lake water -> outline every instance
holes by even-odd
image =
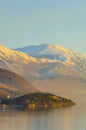
[[[10,110],[0,110],[0,130],[86,130],[86,106],[83,102],[82,104],[67,108],[56,109],[50,110],[42,110],[30,111],[26,111]]]

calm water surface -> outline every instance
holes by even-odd
[[[86,105],[84,104],[80,104],[82,105],[77,105],[72,107],[60,109],[47,110],[33,111],[26,111],[10,110],[0,110],[0,130],[86,130]]]

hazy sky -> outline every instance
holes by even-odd
[[[4,45],[11,48],[15,48],[34,44],[49,43],[61,45],[61,46],[73,49],[78,51],[86,55],[86,0],[0,0],[0,44]]]

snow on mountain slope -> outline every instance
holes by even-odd
[[[44,80],[45,79],[52,79],[57,77],[66,76],[72,76],[77,77],[86,78],[86,59],[79,54],[74,52],[73,51],[73,54],[71,50],[67,50],[67,51],[63,48],[61,52],[61,56],[60,57],[64,56],[65,58],[64,62],[63,60],[59,60],[59,58],[55,59],[46,58],[46,60],[44,57],[40,58],[36,58],[28,55],[22,52],[12,50],[8,48],[1,46],[0,47],[0,68],[3,68],[9,70],[18,74],[22,76],[26,79],[29,80],[40,79]],[[68,55],[70,51],[71,51],[71,57]],[[60,49],[61,51],[61,47],[59,47]],[[60,55],[60,50],[59,53]],[[42,46],[44,46],[43,44]],[[41,48],[42,50],[42,47]],[[35,50],[34,51],[35,53]],[[82,66],[84,67],[81,67]]]
[[[55,62],[55,61],[42,58],[43,59],[38,59],[34,57],[30,56],[29,56],[26,54],[19,51],[15,51],[10,49],[3,46],[0,46],[0,68],[3,68],[17,73],[21,75],[26,78],[26,77],[29,78],[32,76],[33,76],[32,79],[35,75],[37,78],[37,74],[39,78],[40,76],[41,75],[37,73],[39,72],[35,72],[40,69],[38,68],[42,68],[41,67],[42,62],[43,64],[47,64],[48,62],[50,63]]]
[[[2,59],[2,58],[6,60],[10,60],[10,62],[12,62],[16,61],[14,62],[18,61],[19,63],[23,63],[22,62],[26,64],[29,62],[38,62],[36,58],[29,56],[26,54],[21,52],[15,51],[12,50],[3,46],[0,46],[0,59]]]
[[[60,46],[51,44],[44,44],[40,45],[34,46],[29,46],[21,48],[16,49],[23,52],[24,52],[32,56],[39,58],[45,58],[49,59],[56,60],[63,62],[65,62],[73,64],[75,63],[73,61],[72,58],[75,59],[76,59],[76,56],[80,58],[84,58],[82,55],[76,52],[69,49],[64,48]]]
[[[60,55],[65,53],[67,50],[68,52],[68,50],[62,47],[56,45],[50,44],[43,44],[39,45],[34,45],[21,48],[16,49],[24,52],[25,52],[30,55],[40,55],[38,54],[43,55],[41,54],[48,55],[55,55],[59,53]]]
[[[61,63],[73,68],[77,71],[83,76],[86,77],[86,57],[85,57],[79,53],[75,51],[61,47],[61,46],[50,44],[41,44],[43,45],[29,46],[23,48],[19,48],[16,50],[19,50],[33,56],[37,58],[44,58],[53,60],[58,62],[59,61]]]

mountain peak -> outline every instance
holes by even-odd
[[[64,75],[68,74],[71,75],[75,75],[75,73],[79,73],[79,74],[85,77],[86,77],[86,58],[84,57],[80,54],[76,52],[69,49],[64,48],[60,46],[52,44],[41,44],[43,45],[38,45],[25,47],[20,49],[12,50],[7,48],[3,46],[0,46],[0,67],[3,68],[7,69],[22,75],[26,78],[30,77],[30,78],[34,77],[35,78],[45,78],[45,76],[51,78],[51,77],[55,77],[63,74]],[[73,70],[71,74],[69,74],[69,70]],[[16,51],[17,50],[19,51]],[[32,57],[33,56],[35,57]]]
[[[65,65],[69,67],[71,67],[76,70],[80,72],[80,74],[86,76],[86,71],[85,73],[86,67],[85,69],[86,65],[86,58],[84,56],[77,52],[70,49],[65,48],[60,46],[56,44],[42,44],[40,45],[30,46],[22,48],[16,49],[18,50],[26,53],[37,58],[45,58],[49,60],[53,60],[53,62],[55,61]],[[82,64],[82,68],[81,66]]]
[[[32,45],[21,48],[15,49],[16,50],[23,52],[29,55],[33,56],[37,58],[47,58],[44,56],[46,56],[50,55],[55,56],[55,55],[63,57],[64,56],[65,57],[69,57],[73,55],[73,54],[78,55],[82,57],[85,57],[83,55],[77,52],[70,49],[65,48],[56,44],[47,44],[43,43],[45,44],[36,45]]]
[[[40,55],[63,55],[69,52],[69,49],[64,48],[55,44],[43,44],[39,45],[34,45],[28,46],[21,48],[16,49],[20,51],[21,51],[33,56]]]

